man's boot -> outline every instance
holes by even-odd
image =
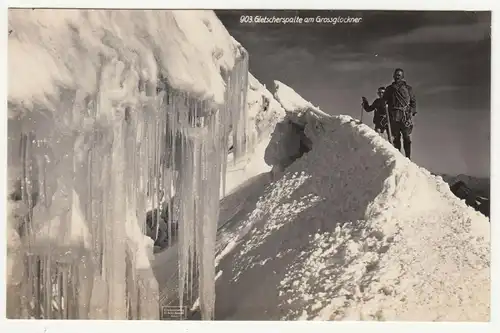
[[[401,151],[401,138],[400,136],[398,137],[393,137],[393,144],[395,148],[399,151]]]

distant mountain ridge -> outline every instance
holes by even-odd
[[[479,195],[490,199],[490,178],[484,177],[476,177],[470,176],[463,174],[456,175],[442,174],[436,174],[442,177],[444,181],[448,183],[450,186],[454,184],[459,181],[463,182],[472,190]]]

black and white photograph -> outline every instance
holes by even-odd
[[[265,9],[10,8],[7,13],[6,188],[6,319],[11,320],[285,321],[464,322],[491,322],[491,251],[490,212],[492,60],[492,11],[485,10]]]

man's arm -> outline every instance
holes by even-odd
[[[410,111],[411,109],[411,114],[414,115],[417,113],[416,108],[416,99],[415,95],[411,86],[408,86],[408,91],[410,99],[409,103]]]
[[[372,112],[375,108],[376,101],[374,101],[370,106],[367,100],[363,96],[363,109],[367,112]]]

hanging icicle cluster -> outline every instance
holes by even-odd
[[[23,174],[21,179],[22,199],[30,211],[24,218],[21,235],[24,248],[24,263],[26,270],[20,293],[21,309],[10,317],[30,318],[119,319],[158,319],[158,288],[151,269],[146,251],[148,239],[143,235],[148,195],[158,198],[157,181],[160,177],[160,153],[165,151],[166,114],[162,94],[156,96],[156,86],[150,83],[142,85],[133,65],[116,60],[103,65],[98,92],[94,97],[78,92],[62,91],[60,108],[51,112],[37,109],[29,111],[34,115],[45,113],[52,118],[47,122],[51,127],[36,127],[31,116],[14,120],[20,122],[23,134],[20,144]],[[35,206],[30,202],[36,186],[39,199]],[[126,96],[136,96],[134,101]]]
[[[179,203],[179,289],[178,293],[181,307],[186,303],[192,304],[194,295],[199,294],[202,319],[213,319],[215,302],[215,244],[217,225],[219,214],[219,202],[221,187],[221,181],[225,180],[228,149],[228,135],[232,132],[236,152],[240,153],[244,151],[245,137],[246,99],[248,80],[248,56],[244,50],[227,79],[226,104],[219,110],[207,109],[208,103],[190,98],[184,94],[172,97],[173,103],[170,107],[168,124],[169,142],[174,142],[171,158],[176,160],[170,161],[179,177],[174,185]],[[168,221],[170,230],[173,221]],[[181,153],[175,153],[179,148]]]
[[[247,51],[241,47],[239,49],[241,55],[237,60],[233,69],[228,74],[226,78],[226,86],[225,99],[226,103],[224,107],[227,119],[229,122],[229,130],[232,137],[230,138],[224,136],[222,139],[225,143],[231,138],[233,149],[233,162],[236,163],[237,159],[246,153],[247,147],[248,136],[246,132],[247,126],[246,122],[247,118],[247,102],[249,57]],[[222,172],[223,177],[222,182],[222,194],[225,195],[226,187],[225,181],[226,169],[226,164],[224,161]]]
[[[21,306],[8,317],[29,318],[155,319],[159,317],[158,286],[152,272],[146,250],[149,245],[144,235],[147,209],[169,205],[168,229],[170,242],[175,223],[179,224],[179,292],[180,304],[198,293],[203,319],[213,319],[215,299],[215,269],[214,264],[216,231],[219,214],[219,197],[224,185],[228,145],[228,136],[232,133],[236,157],[245,151],[246,133],[246,97],[248,81],[248,55],[244,49],[227,79],[226,104],[215,110],[213,104],[192,98],[186,93],[172,90],[163,79],[158,84],[144,79],[135,71],[136,65],[115,60],[105,64],[98,79],[99,87],[98,94],[91,96],[80,92],[62,91],[59,110],[30,110],[32,114],[47,115],[45,130],[37,129],[31,116],[12,120],[20,125],[22,134],[19,142],[22,170],[20,185],[20,198],[29,210],[18,224],[22,241],[25,272],[19,294],[10,297],[19,297]],[[175,200],[170,200],[171,188],[176,190]],[[154,214],[153,218],[160,220],[160,214]]]

